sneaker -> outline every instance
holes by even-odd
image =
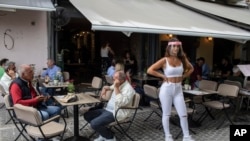
[[[99,137],[93,140],[96,141],[105,141],[106,139],[100,135],[99,136]]]
[[[165,140],[166,141],[173,141],[172,135],[166,135]]]
[[[190,136],[186,136],[188,137],[183,137],[183,140],[181,141],[196,141]]]
[[[107,139],[104,141],[116,141],[116,140],[115,136],[113,139]]]
[[[52,141],[60,141],[60,138],[59,137],[56,137],[52,138]]]

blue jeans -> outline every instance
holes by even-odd
[[[41,112],[39,112],[41,117],[42,117],[43,122],[44,121],[54,116],[59,115],[60,115],[61,111],[61,108],[57,106],[47,106],[47,108],[44,107],[42,108],[37,109]]]
[[[51,96],[52,97],[54,94],[54,89],[53,88],[49,88],[41,87],[41,89],[40,90],[42,95],[47,96]],[[51,98],[50,99],[49,98],[47,102],[46,100],[46,105],[51,106],[55,105],[54,104],[54,100]]]
[[[114,136],[112,132],[109,128],[105,127],[110,123],[111,123],[115,121],[114,117],[112,113],[104,109],[97,109],[95,110],[91,110],[85,113],[84,116],[85,120],[89,123],[90,123],[91,127],[103,137],[107,139],[112,139]]]

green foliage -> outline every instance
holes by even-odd
[[[190,78],[188,77],[186,78],[185,79],[184,84],[190,84]]]
[[[67,88],[68,92],[71,93],[75,92],[75,87],[73,83],[69,83],[68,87]]]

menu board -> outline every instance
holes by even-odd
[[[246,77],[250,76],[250,64],[246,64],[248,65],[237,65],[245,77]]]

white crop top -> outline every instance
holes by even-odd
[[[169,64],[167,58],[166,60],[166,68],[164,69],[164,73],[166,77],[181,77],[183,74],[184,68],[183,70],[183,65],[181,62],[181,65],[174,67],[170,65]]]
[[[108,57],[108,51],[109,53],[108,47],[104,47],[106,48],[101,48],[101,57]]]

